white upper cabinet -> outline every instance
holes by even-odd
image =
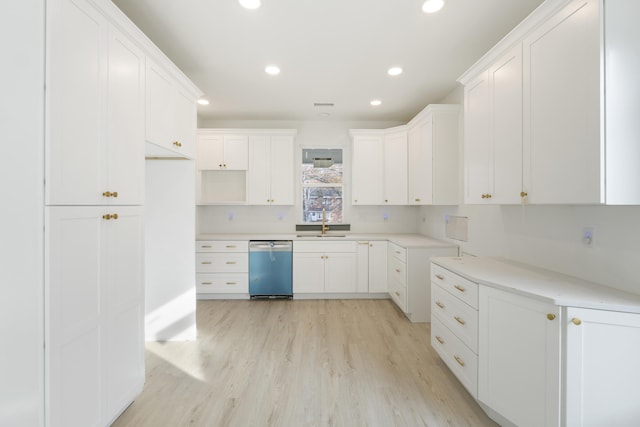
[[[198,131],[197,166],[199,170],[248,170],[248,135],[224,134],[210,131],[212,130],[203,129]]]
[[[465,202],[517,203],[519,194],[523,203],[548,204],[640,204],[640,144],[640,125],[633,112],[640,108],[637,77],[640,67],[637,52],[640,47],[640,32],[636,24],[640,16],[640,7],[636,3],[593,0],[547,0],[459,79],[465,86]],[[488,154],[489,181],[485,186],[480,158],[487,158],[482,146]]]
[[[158,64],[147,57],[146,66],[146,108],[145,135],[146,141],[154,145],[147,148],[147,155],[152,156],[165,157],[173,155],[189,158],[195,158],[196,134],[196,99],[183,90],[177,80]]]
[[[454,205],[458,203],[458,145],[459,107],[455,105],[438,105],[434,104],[428,106],[409,123],[407,136],[408,150],[408,205]]]
[[[383,194],[383,204],[388,205],[407,205],[408,199],[407,151],[407,132],[405,128],[397,130],[392,130],[384,136],[384,170],[383,175],[384,179]]]
[[[294,140],[293,136],[264,136],[249,136],[248,204],[253,205],[294,205]]]
[[[353,134],[352,130],[353,143],[352,192],[352,203],[355,205],[380,205],[383,198],[383,141],[384,135],[379,131],[373,134],[361,133]]]
[[[49,131],[46,157],[47,179],[47,205],[64,205],[141,204],[144,196],[144,130],[143,125],[144,103],[144,55],[133,43],[107,22],[106,18],[82,0],[52,2],[50,18],[50,50],[47,73]]]
[[[522,58],[520,44],[465,85],[465,142],[464,147],[465,169],[465,203],[491,203],[500,204],[519,203],[522,189]]]
[[[352,201],[354,205],[407,205],[407,132],[404,126],[403,127],[381,130],[350,130],[353,139],[352,180]]]
[[[600,20],[598,0],[579,0],[573,1],[527,36],[523,41],[524,103],[524,189],[531,203],[556,204],[560,203],[583,204],[604,202],[604,179],[601,148],[600,101]]]

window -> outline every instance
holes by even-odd
[[[321,222],[325,210],[327,223],[343,223],[343,205],[342,201],[343,191],[343,172],[342,149],[302,149],[302,193],[303,223],[312,223]]]

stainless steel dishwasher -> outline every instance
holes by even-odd
[[[279,241],[250,241],[249,246],[249,291],[251,299],[264,298],[292,298],[292,241]]]

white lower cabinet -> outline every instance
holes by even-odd
[[[357,250],[355,241],[331,242],[318,242],[296,241],[293,245],[293,295],[309,293],[353,293],[357,292],[356,270],[357,266]]]
[[[640,384],[640,369],[636,369],[640,356],[640,314],[568,307],[564,323],[566,342],[565,402],[564,427],[594,427],[601,426],[634,427],[640,423],[640,405],[638,401],[638,384]]]
[[[509,421],[520,427],[560,426],[560,369],[561,363],[560,340],[561,330],[560,307],[504,291],[481,285],[479,291],[479,335],[478,400],[486,405]]]
[[[248,276],[248,241],[196,241],[196,291],[199,299],[205,299],[216,294],[239,294],[248,296],[249,289]]]
[[[46,209],[47,238],[46,247],[46,325],[46,365],[48,380],[46,387],[47,415],[51,426],[77,427],[109,425],[142,389],[144,381],[144,275],[142,206],[113,206],[109,207],[50,207]]]
[[[387,241],[359,241],[357,248],[357,292],[362,293],[388,293],[387,280]]]

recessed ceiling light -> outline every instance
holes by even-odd
[[[373,106],[378,106],[382,104],[381,100],[373,100],[369,103]]]
[[[392,67],[388,69],[387,73],[391,76],[396,76],[402,74],[403,70],[401,67]]]
[[[274,65],[270,65],[265,68],[265,72],[270,75],[278,75],[280,72],[280,68]]]
[[[444,0],[426,0],[422,7],[423,12],[428,13],[433,13],[438,11],[442,8],[444,4]]]
[[[255,9],[259,8],[261,4],[261,0],[239,0],[240,5],[247,9]]]
[[[203,99],[200,99],[196,102],[200,105],[209,105],[210,103],[207,99],[201,98]]]

